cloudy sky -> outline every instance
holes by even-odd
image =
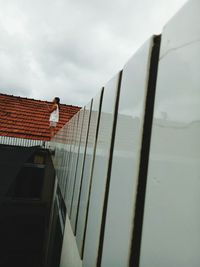
[[[39,99],[51,100],[55,96],[59,96],[64,104],[85,105],[111,77],[121,69],[126,62],[150,35],[154,33],[160,33],[165,24],[187,0],[0,0],[0,92]]]

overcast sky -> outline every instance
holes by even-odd
[[[78,105],[85,105],[111,77],[122,68],[126,62],[143,43],[147,39],[154,33],[160,33],[165,24],[187,0],[0,0],[0,92],[39,99],[50,100],[55,96],[60,96],[62,103]]]

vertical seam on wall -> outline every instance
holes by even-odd
[[[160,45],[161,39],[161,35],[154,37],[151,53],[148,83],[145,107],[144,121],[143,125],[142,142],[140,158],[139,171],[137,191],[135,208],[135,212],[133,224],[133,229],[131,247],[129,265],[131,267],[139,267],[140,253],[141,248],[142,232],[143,221],[144,213],[145,199],[147,179],[149,158],[151,138],[152,122],[153,120],[154,106],[156,87],[159,62]]]
[[[69,159],[66,167],[67,168],[66,179],[64,194],[64,201],[66,201],[66,209],[67,207],[67,203],[66,199],[67,195],[68,191],[67,193],[69,182],[70,176],[70,172],[69,172],[71,164],[71,160],[72,160],[71,156],[72,152],[72,144],[70,144],[70,146],[68,158]],[[84,120],[85,111],[85,107],[84,109],[83,120]],[[70,131],[71,131],[70,127],[69,130]],[[70,138],[73,138],[73,134],[72,137]],[[69,212],[68,209],[67,212]],[[71,139],[70,141],[72,141]]]
[[[83,175],[85,167],[85,166],[83,163],[81,174],[80,188],[79,191],[78,202],[76,215],[75,222],[75,228],[74,232],[76,236],[77,229],[78,217],[80,206],[80,202],[82,189],[83,179]],[[85,154],[87,149],[87,144],[86,143]],[[89,126],[88,128],[88,135],[89,133]],[[91,112],[92,114],[92,109]]]
[[[72,159],[69,171],[70,171],[69,174],[70,179],[69,190],[69,199],[67,196],[68,203],[67,201],[68,205],[68,215],[70,218],[71,202],[71,198],[70,200],[71,193],[70,195],[71,190],[70,192],[71,186],[73,191],[73,184],[75,176],[73,176],[74,159],[75,155],[76,140],[77,136],[77,131],[79,119],[79,115],[80,115],[78,112],[78,118],[76,122],[76,119],[75,119],[73,131],[74,132],[72,141],[73,143],[72,149],[72,153],[71,157]]]
[[[86,155],[86,151],[88,140],[89,130],[91,118],[91,114],[93,103],[93,99],[92,99],[90,107],[89,119],[88,121],[87,130],[85,144],[83,159],[82,166],[81,174],[81,178],[82,180],[82,175],[84,167],[85,159]],[[73,189],[72,202],[70,212],[70,217],[71,219],[72,206],[73,204],[74,194],[76,182],[76,178],[77,174],[76,176],[77,171],[78,159],[77,160],[76,166],[75,179]]]
[[[101,114],[102,102],[103,100],[104,88],[102,88],[102,91],[100,99],[99,110],[98,118],[97,122],[97,126],[95,138],[94,152],[93,155],[91,171],[90,175],[90,179],[89,190],[87,204],[86,212],[86,216],[84,230],[83,239],[83,243],[81,253],[81,259],[83,259],[84,251],[85,247],[85,243],[86,233],[88,219],[89,207],[91,192],[92,183],[93,179],[93,174],[95,159],[97,143],[98,135],[99,131],[99,127]]]
[[[116,127],[117,123],[118,111],[119,101],[121,85],[123,73],[123,70],[122,70],[119,75],[117,89],[115,105],[114,112],[114,117],[113,121],[112,134],[110,148],[109,159],[108,164],[107,177],[105,191],[103,206],[102,218],[101,223],[100,234],[98,251],[97,262],[97,267],[100,267],[101,265],[102,256],[104,239],[105,231],[105,227],[107,214],[107,210],[109,194],[111,177],[112,163],[114,147],[115,139]]]

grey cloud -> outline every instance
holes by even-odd
[[[55,95],[59,95],[64,103],[79,105],[86,104],[89,100],[115,73],[121,69],[126,62],[148,37],[154,33],[160,32],[164,24],[186,0],[119,0],[111,1],[103,0],[99,1],[95,0],[41,0],[0,0],[0,91],[41,99],[51,100]]]

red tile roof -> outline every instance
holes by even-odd
[[[48,109],[52,106],[52,102],[31,99],[9,95],[4,94],[0,94],[0,136],[6,136],[22,138],[30,139],[35,140],[42,140],[47,141],[50,139],[49,122],[49,113]],[[66,122],[76,113],[80,110],[80,107],[68,105],[61,104],[60,111],[60,120],[58,124],[57,129],[58,130],[63,127]]]

